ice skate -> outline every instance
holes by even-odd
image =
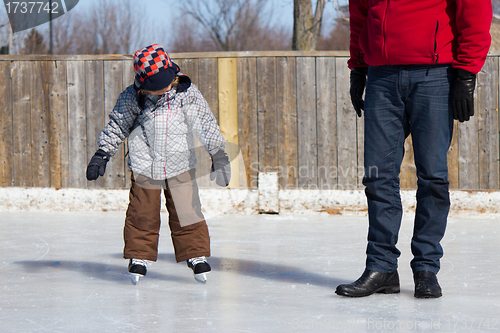
[[[128,271],[131,279],[131,282],[135,285],[136,285],[140,278],[145,276],[147,272],[147,267],[148,263],[146,260],[138,259],[130,259],[128,267]]]
[[[187,266],[193,270],[195,280],[201,283],[206,283],[206,274],[210,272],[211,268],[206,259],[203,255],[200,257],[192,258],[188,260],[187,261]]]

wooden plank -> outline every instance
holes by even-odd
[[[69,161],[68,165],[69,176],[68,187],[86,187],[86,167],[90,159],[86,155],[87,148],[86,131],[85,87],[85,66],[83,61],[69,61],[67,64],[67,75],[68,115],[68,139]]]
[[[123,71],[122,90],[125,90],[126,88],[134,83],[135,75],[133,65],[133,60],[122,60]],[[125,185],[126,189],[131,187],[131,171],[128,166],[128,155],[124,162]],[[124,144],[124,149],[126,156],[128,151],[128,138]]]
[[[199,72],[198,63],[198,59],[180,59],[176,62],[180,68],[181,73],[185,74],[189,76],[193,84],[197,86],[199,81],[198,78],[198,70]]]
[[[356,173],[357,171],[357,189],[364,189],[363,181],[364,175],[364,117],[356,117],[357,135],[357,168]]]
[[[414,159],[414,155],[412,139],[410,134],[405,141],[404,146],[405,151],[400,171],[400,189],[417,189],[417,181],[416,168]]]
[[[218,99],[219,95],[218,88],[218,74],[217,65],[218,67],[217,59],[199,59],[198,66],[198,84],[197,86],[204,97],[207,101],[212,112],[217,120],[219,119],[219,112]]]
[[[258,123],[257,100],[257,75],[256,58],[246,58],[242,59],[238,59],[238,103],[239,145],[243,160],[244,173],[241,174],[246,178],[240,182],[250,188],[254,189],[258,187]]]
[[[349,77],[350,71],[344,58],[336,58],[337,83],[336,87],[337,103],[337,127],[338,149],[338,189],[352,189],[357,187],[357,153],[356,149],[357,145],[356,134],[356,113],[352,106],[349,91]]]
[[[107,87],[104,86],[103,69],[103,61],[97,61],[85,61],[85,76],[86,74],[85,87],[86,113],[86,148],[87,146],[86,157],[89,162],[90,160],[98,148],[97,142],[101,131],[105,122],[104,115],[104,92]],[[105,187],[105,177],[100,177],[96,180],[92,181],[87,181],[87,188]],[[107,167],[106,173],[109,171]]]
[[[109,54],[81,55],[43,55],[39,54],[21,55],[0,55],[0,61],[81,61],[104,60],[122,60],[131,59],[134,57],[131,55]]]
[[[364,114],[361,118],[356,116],[357,136],[357,188],[363,190],[364,190],[363,180],[365,168],[364,167],[364,138],[365,130],[364,128],[365,122]],[[344,61],[347,62],[349,58],[344,58]]]
[[[123,78],[123,61],[104,61],[104,103],[104,109],[101,111],[105,113],[104,121],[101,125],[102,129],[109,120],[109,114],[111,113],[122,90]],[[125,145],[122,144],[114,156],[109,161],[106,168],[106,173],[104,177],[106,188],[124,188],[126,184],[125,179]]]
[[[276,62],[275,58],[257,58],[257,89],[258,129],[259,171],[268,172],[277,171],[278,167],[278,134],[277,117],[276,94]]]
[[[60,61],[50,61],[47,65],[47,72],[49,113],[49,127],[48,131],[49,143],[49,153],[50,173],[51,187],[60,188],[69,186],[69,172],[68,129],[68,107],[66,69],[66,62]]]
[[[479,189],[479,160],[478,137],[478,117],[474,116],[469,121],[458,124],[458,134],[459,176],[459,189],[469,189],[474,190]],[[475,98],[475,110],[477,110],[477,98]]]
[[[459,170],[458,139],[458,121],[454,121],[453,128],[453,132],[452,141],[449,149],[447,154],[448,168],[448,174],[449,186],[450,190],[459,190]]]
[[[46,73],[48,63],[45,61],[39,61],[37,62],[27,62],[31,67],[31,75],[32,79],[31,90],[31,124],[32,152],[31,156],[32,164],[33,187],[50,187],[51,182],[50,177],[49,148],[49,125],[50,121],[49,117],[48,84]]]
[[[221,132],[227,143],[225,150],[229,157],[231,164],[232,175],[229,186],[233,188],[239,187],[239,159],[237,158],[239,151],[238,122],[238,98],[237,75],[237,58],[223,58],[218,60],[219,105],[219,121]]]
[[[134,83],[135,77],[134,69],[132,60],[123,60],[122,63],[123,72],[122,79],[122,90],[125,90],[126,88]]]
[[[311,57],[296,59],[297,85],[297,120],[298,142],[298,187],[301,189],[316,189],[318,185],[318,175],[317,171],[318,163],[317,139],[316,90],[316,81],[315,58]]]
[[[0,155],[2,158],[0,162],[0,186],[4,187],[7,186],[13,186],[13,116],[11,82],[11,62],[0,62],[0,75],[3,79],[4,84],[0,85]]]
[[[63,60],[46,62],[52,58],[24,58],[35,62],[0,57],[0,74],[10,77],[12,61],[13,82],[2,86],[0,90],[1,103],[0,122],[2,133],[0,152],[4,158],[0,167],[0,185],[65,187],[70,186],[85,187],[77,182],[85,179],[85,169],[90,156],[80,157],[94,150],[89,144],[96,144],[92,134],[98,126],[87,133],[87,127],[94,122],[87,117],[99,100],[90,96],[98,95],[97,88],[92,88],[99,80],[93,72],[79,69],[78,61],[71,61],[66,72],[66,64]],[[253,66],[254,76],[238,74],[238,137],[254,135],[256,142],[251,148],[247,142],[239,141],[242,148],[247,145],[248,156],[253,154],[249,149],[254,149],[252,163],[259,161],[258,152],[263,163],[261,167],[270,166],[275,169],[293,165],[293,153],[297,154],[299,148],[293,151],[293,122],[287,122],[294,117],[287,109],[293,110],[294,97],[292,92],[286,92],[291,83],[297,89],[293,73],[287,71],[292,60],[285,52],[279,60],[274,59],[275,54],[264,54],[258,59],[242,52],[242,58],[237,60],[238,69]],[[500,187],[499,180],[498,93],[498,58],[490,55],[483,69],[479,74],[476,101],[476,114],[471,121],[458,124],[448,155],[450,189],[496,189]],[[317,78],[305,80],[317,83],[317,120],[318,166],[326,164],[319,159],[328,160],[337,152],[339,177],[349,175],[362,165],[362,140],[363,118],[357,119],[354,114],[348,96],[348,72],[338,75],[338,82],[331,83],[319,76],[329,76],[325,58],[320,58],[315,61]],[[217,59],[212,55],[208,58],[198,59],[198,54],[184,57],[182,67],[187,68],[197,63],[198,86],[218,118],[218,96]],[[121,62],[121,87],[115,89],[119,93],[133,81],[132,59],[126,58],[108,58]],[[409,181],[405,167],[414,167],[409,155],[411,151],[408,140],[405,161],[402,166],[402,188],[415,187],[415,178]],[[252,105],[259,111],[263,110],[261,105],[268,105],[270,112],[265,116],[260,112],[252,120],[251,115],[241,115],[242,105]],[[293,171],[280,178],[280,186],[288,186],[293,183]],[[339,114],[339,119],[328,119],[328,108],[336,109]],[[331,138],[327,123],[335,120],[336,132]],[[302,63],[316,53],[296,54]],[[318,167],[318,187],[327,175]],[[338,140],[338,151],[323,151],[328,145],[335,146],[334,140]],[[341,114],[343,102],[354,120],[346,120],[347,113]],[[345,93],[338,96],[339,102],[326,96],[339,93],[343,88]],[[345,61],[345,57],[330,60],[337,66]],[[94,61],[105,58],[89,57],[83,58],[67,58]],[[249,182],[249,173],[242,173],[242,181]],[[117,95],[111,99],[112,106],[103,112],[110,112],[116,100]],[[353,184],[360,185],[361,178],[359,172]],[[126,167],[123,162],[118,173],[125,174]],[[341,168],[352,152],[351,163]],[[348,133],[357,133],[357,137],[352,140],[348,137]],[[308,144],[312,141],[296,139],[297,143]],[[103,127],[108,118],[104,118],[98,129]],[[321,87],[333,84],[335,90]],[[248,170],[248,163],[243,156],[244,165]],[[241,88],[239,84],[245,84],[251,88]],[[323,103],[329,103],[335,107],[328,107]],[[124,70],[125,64],[130,65],[128,70]],[[244,121],[255,123],[242,125]],[[104,91],[110,89],[104,84]],[[251,113],[251,106],[245,112]],[[196,74],[189,73],[193,79]],[[256,174],[258,169],[250,171]],[[25,94],[27,88],[30,94]]]
[[[218,94],[217,67],[217,59],[198,59],[198,65],[197,82],[195,84],[203,95],[216,119],[219,118]],[[210,187],[214,188],[218,187],[215,182],[211,182],[209,176],[211,164],[211,158],[205,147],[202,147],[198,140],[197,143],[196,155],[197,159],[197,179],[198,185],[202,188]]]
[[[318,57],[316,60],[317,101],[317,130],[318,152],[318,188],[323,189],[335,189],[337,186],[337,158],[337,121],[335,112],[336,108],[336,75],[335,58],[331,57]]]
[[[196,171],[197,183],[200,188],[214,187],[218,186],[214,183],[216,182],[211,182],[209,176],[211,165],[211,158],[205,147],[201,143],[195,135],[195,152],[197,160]],[[194,85],[198,86],[198,77],[199,69],[198,63],[199,63],[198,59],[185,59],[182,58],[174,60],[180,68],[181,73],[188,75]]]
[[[251,57],[344,57],[348,57],[349,51],[236,51],[234,52],[202,52],[180,53],[170,53],[171,59],[187,58],[185,59],[200,58],[240,57],[242,58]],[[0,55],[0,61],[81,61],[112,60],[119,60],[132,61],[134,55],[105,54],[99,55],[94,55]],[[487,57],[499,57],[500,51],[490,51]]]
[[[499,189],[499,141],[498,96],[498,75],[499,69],[497,57],[488,57],[482,69],[478,74],[477,81],[477,107],[475,117],[478,118],[479,169],[479,189]]]
[[[29,187],[33,186],[31,159],[32,148],[31,127],[31,98],[30,94],[32,79],[30,71],[30,62],[13,61],[12,66],[12,87],[13,109],[13,174],[14,186],[25,186]]]
[[[299,166],[298,159],[297,99],[296,71],[297,65],[295,57],[280,57],[276,59],[276,88],[278,120],[278,149],[279,179],[279,185],[281,189],[293,189],[298,187],[298,170]]]
[[[211,187],[215,187],[217,186],[215,182],[211,182],[209,176],[211,165],[211,158],[205,147],[201,143],[195,135],[195,150],[197,161],[196,169],[197,180],[198,186],[202,188]],[[180,68],[181,73],[188,75],[194,85],[198,86],[199,79],[198,78],[199,72],[198,59],[191,59],[179,59],[175,61]],[[236,174],[233,169],[234,176]]]
[[[218,185],[210,180],[210,173],[212,161],[210,155],[203,144],[199,140],[195,134],[194,139],[195,153],[197,162],[196,167],[196,180],[198,187],[203,188],[216,188]],[[233,170],[233,176],[237,173]]]
[[[273,58],[280,57],[349,57],[349,51],[228,51],[219,51],[217,52],[202,52],[180,53],[170,53],[171,59],[186,58],[235,58],[256,57],[260,58],[269,57]]]
[[[221,52],[202,52],[180,53],[168,53],[172,59],[187,58],[222,58],[237,57],[241,58],[248,57],[333,57],[349,57],[349,51],[233,51],[227,52],[223,51]],[[0,61],[80,61],[92,61],[99,60],[112,61],[133,59],[133,55],[107,54],[102,54],[100,55],[4,55],[0,56]],[[498,53],[492,52],[489,54],[498,56]]]

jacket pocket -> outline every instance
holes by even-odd
[[[434,63],[437,64],[439,63],[438,44],[438,36],[439,26],[439,22],[437,19],[436,24],[436,26],[433,38],[434,39],[433,52],[432,58]]]

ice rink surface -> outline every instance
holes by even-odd
[[[197,283],[185,263],[175,263],[167,222],[162,223],[159,260],[150,267],[147,275],[136,286],[132,285],[126,271],[127,261],[122,258],[122,232],[124,213],[109,212],[101,213],[40,213],[2,212],[0,216],[0,332],[9,332],[325,332],[500,332],[500,221],[492,219],[450,219],[443,243],[445,254],[438,278],[444,291],[441,299],[417,299],[413,297],[413,281],[409,264],[411,257],[409,244],[412,232],[412,215],[404,218],[399,240],[401,293],[390,295],[378,294],[363,298],[343,298],[334,293],[336,285],[357,280],[364,268],[367,226],[367,218],[334,216],[222,215],[208,219],[212,244],[211,271],[206,284]],[[162,214],[162,221],[167,221],[167,215]]]

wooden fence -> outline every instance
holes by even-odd
[[[349,71],[346,64],[348,54],[344,52],[227,52],[178,54],[170,55],[199,88],[207,100],[229,145],[233,171],[232,187],[258,187],[258,172],[278,172],[280,188],[295,189],[347,189],[362,188],[363,160],[363,118],[357,118],[350,102],[349,91]],[[86,165],[96,149],[97,137],[104,126],[120,92],[133,82],[132,56],[108,55],[100,56],[0,56],[0,77],[3,83],[0,87],[0,157],[0,186],[46,187],[121,188],[130,186],[124,146],[108,164],[105,176],[94,182],[85,181]],[[499,80],[499,54],[491,53],[478,77],[475,115],[470,122],[456,124],[452,145],[448,154],[450,185],[452,189],[499,189],[499,127],[498,110]],[[410,137],[405,144],[407,152],[402,167],[401,182],[402,188],[416,188],[416,180]],[[209,156],[199,150],[199,187],[213,186],[208,179]]]

